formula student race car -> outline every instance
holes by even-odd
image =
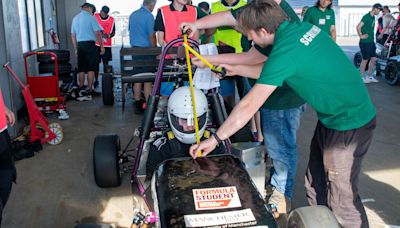
[[[94,172],[96,184],[103,188],[120,186],[121,176],[123,172],[131,172],[132,190],[142,197],[143,201],[141,205],[134,205],[136,215],[132,210],[133,222],[132,227],[145,227],[149,225],[159,227],[279,227],[264,201],[265,165],[264,158],[265,154],[264,147],[247,139],[241,140],[227,140],[223,141],[225,154],[198,158],[194,160],[190,158],[175,158],[164,161],[158,165],[154,172],[150,175],[151,181],[146,180],[146,165],[150,146],[158,136],[162,135],[170,126],[163,113],[165,109],[160,103],[160,87],[162,81],[173,80],[176,88],[181,86],[183,81],[191,76],[184,61],[165,58],[168,54],[173,57],[177,50],[176,46],[185,41],[181,37],[170,42],[162,51],[158,64],[157,73],[142,73],[130,76],[131,82],[141,82],[150,81],[154,82],[152,93],[147,102],[147,108],[144,115],[141,127],[135,131],[134,135],[125,148],[121,150],[119,137],[115,134],[98,135],[95,139],[93,149]],[[329,209],[323,206],[301,207],[292,211],[288,217],[288,227],[340,227]],[[207,131],[214,132],[223,123],[226,117],[224,106],[216,89],[212,89],[206,92],[209,108],[210,117],[206,124]],[[134,159],[127,155],[135,137],[139,138]],[[179,70],[174,73],[164,63],[172,61]],[[189,39],[188,44],[198,51],[198,42]],[[160,55],[153,49],[146,52]],[[132,170],[124,168],[128,162]],[[90,227],[85,224],[81,224],[76,227]]]

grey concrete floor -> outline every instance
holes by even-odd
[[[121,104],[117,104],[112,107],[104,107],[100,97],[88,102],[68,102],[68,109],[71,117],[67,121],[57,121],[54,116],[50,116],[49,120],[58,122],[63,126],[65,138],[62,144],[55,146],[46,145],[43,150],[32,158],[17,162],[18,175],[17,184],[13,186],[13,190],[8,204],[5,209],[2,227],[7,228],[32,228],[73,227],[80,222],[96,222],[111,223],[118,227],[129,227],[134,211],[133,205],[137,205],[140,198],[131,194],[131,187],[129,175],[124,176],[122,186],[117,188],[105,189],[98,188],[94,182],[92,162],[92,146],[94,137],[98,134],[113,132],[119,134],[123,147],[127,142],[134,130],[141,123],[141,116],[133,115],[133,105],[131,101],[127,102],[125,112],[121,112]],[[389,227],[400,224],[400,90],[400,86],[390,86],[381,82],[367,85],[369,91],[377,110],[378,125],[369,151],[364,160],[359,186],[361,196],[367,209],[371,227]],[[316,122],[316,116],[312,109],[308,108],[304,114],[298,136],[299,160],[295,195],[291,206],[296,207],[307,205],[304,187],[304,175],[307,162],[309,145]]]

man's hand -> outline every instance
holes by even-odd
[[[6,109],[6,115],[7,121],[10,125],[14,125],[15,121],[15,118],[14,113],[7,108]]]
[[[192,145],[190,148],[189,152],[193,159],[194,159],[198,156],[198,152],[201,151],[202,151],[202,156],[206,156],[207,155],[215,149],[218,144],[217,140],[216,140],[213,135],[212,137],[204,141],[200,142],[200,144]]]
[[[232,76],[239,75],[236,69],[236,65],[225,64],[221,64],[217,66],[223,68],[224,68],[226,72],[226,76]]]
[[[192,59],[191,57],[192,63],[192,64],[200,68],[207,68],[207,65],[199,59],[197,57],[193,57]]]
[[[104,39],[105,38],[106,39],[110,37],[110,35],[108,34],[103,33],[102,35]]]
[[[100,47],[100,55],[104,55],[105,51],[105,48],[104,47]]]
[[[198,29],[195,23],[191,23],[185,22],[180,24],[180,28],[183,32],[184,33],[188,33],[188,37],[191,38],[192,38],[195,33],[198,32]]]
[[[367,39],[369,37],[368,34],[363,34],[359,37],[362,39]]]

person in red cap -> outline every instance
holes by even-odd
[[[0,226],[1,228],[2,213],[5,206],[9,198],[11,192],[12,186],[12,182],[15,181],[16,175],[16,169],[14,163],[13,157],[11,151],[11,142],[10,137],[7,130],[7,123],[14,125],[15,121],[15,117],[12,111],[11,111],[5,106],[0,88]]]

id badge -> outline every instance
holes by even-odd
[[[323,18],[321,19],[319,19],[319,25],[325,25],[325,21],[327,21]]]

